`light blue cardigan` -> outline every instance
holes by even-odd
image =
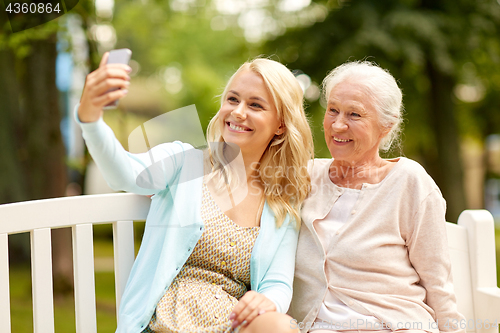
[[[92,123],[81,123],[75,116],[80,125],[88,148],[94,160],[112,189],[144,194],[154,194],[146,222],[146,227],[141,246],[133,267],[120,304],[117,332],[139,333],[148,325],[159,301],[185,263],[203,232],[204,225],[200,215],[203,173],[203,153],[188,144],[177,142],[158,145],[145,154],[132,154],[124,150],[112,131],[101,119]],[[298,236],[298,232],[288,217],[281,228],[276,228],[274,215],[266,201],[261,218],[260,231],[252,251],[250,263],[251,289],[263,294],[275,303],[278,312],[286,313],[291,300],[296,248]],[[156,162],[152,167],[152,159]]]

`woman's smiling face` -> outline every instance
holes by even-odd
[[[378,150],[381,139],[389,132],[380,125],[377,112],[373,103],[373,99],[367,94],[362,86],[354,82],[348,81],[344,81],[333,87],[329,95],[327,107],[323,123],[326,143],[333,158],[337,161],[343,161],[353,165],[361,164],[378,155]]]
[[[219,112],[219,117],[222,122],[222,136],[225,142],[237,144],[240,148],[244,156],[247,154],[263,154],[269,143],[275,135],[281,131],[281,122],[278,118],[277,110],[275,106],[271,95],[264,82],[263,78],[258,74],[250,70],[244,70],[235,76],[230,85],[227,94]]]

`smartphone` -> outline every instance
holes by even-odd
[[[132,54],[131,50],[126,48],[122,48],[124,49],[118,49],[110,51],[108,57],[107,64],[112,64],[116,63],[125,64],[129,65],[128,64],[131,58],[131,54]],[[103,109],[113,109],[117,107],[119,100],[116,100],[106,105]],[[113,91],[118,89],[120,88],[113,88],[109,90],[108,91],[108,92]]]

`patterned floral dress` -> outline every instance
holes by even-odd
[[[203,197],[201,209],[201,216],[205,226],[205,230],[187,261],[157,305],[156,310],[148,326],[143,332],[183,332],[187,333],[202,332],[206,333],[231,332],[231,324],[228,318],[232,310],[238,301],[250,288],[250,258],[253,247],[260,228],[256,227],[247,228],[239,226],[226,216],[217,206],[205,184],[203,184]]]

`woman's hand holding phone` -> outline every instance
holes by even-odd
[[[129,73],[131,72],[131,68],[127,64],[121,63],[108,63],[109,52],[105,52],[98,68],[87,76],[78,111],[78,116],[81,122],[93,122],[98,120],[101,116],[104,108],[111,103],[123,97],[127,94],[130,81]]]

